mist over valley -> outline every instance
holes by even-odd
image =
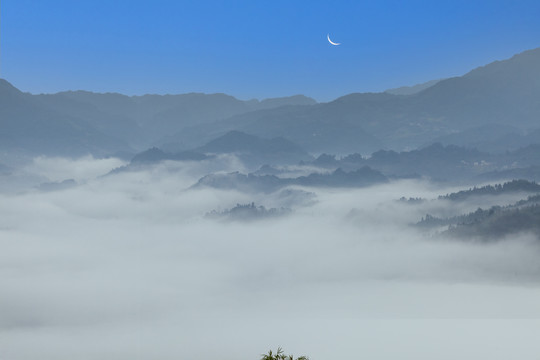
[[[72,91],[40,95],[25,93],[0,78],[0,358],[5,359],[250,359],[278,344],[296,354],[307,353],[312,360],[337,358],[410,359],[532,359],[540,349],[535,337],[540,327],[540,122],[540,49],[532,49],[472,70],[465,75],[377,93],[353,93],[322,103],[303,95],[257,100],[240,100],[225,94],[142,95]]]

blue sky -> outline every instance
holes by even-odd
[[[1,4],[1,76],[22,90],[35,93],[82,89],[94,91],[133,94],[153,93],[224,92],[242,99],[282,96],[302,93],[324,102],[352,92],[382,91],[387,88],[413,84],[437,78],[461,75],[473,68],[540,45],[540,1],[534,1],[291,1],[226,1],[48,0],[4,0]],[[331,46],[326,39],[327,33],[342,46]]]

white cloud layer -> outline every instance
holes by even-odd
[[[392,359],[534,359],[540,352],[537,336],[540,331],[540,254],[537,240],[527,234],[492,244],[435,240],[407,226],[440,205],[411,206],[393,201],[403,196],[435,197],[447,189],[436,189],[425,183],[406,181],[358,190],[316,190],[318,201],[314,206],[298,208],[291,216],[266,221],[225,223],[204,218],[206,211],[254,201],[262,205],[280,203],[270,195],[262,196],[212,190],[187,190],[205,169],[195,169],[184,163],[171,170],[170,166],[159,166],[151,170],[97,178],[119,164],[94,160],[37,159],[32,171],[53,180],[72,178],[85,180],[80,186],[61,191],[0,195],[0,358],[10,360],[107,359],[257,359],[261,353],[278,346],[297,355],[307,354],[312,360],[341,358]],[[461,211],[446,206],[445,211]]]

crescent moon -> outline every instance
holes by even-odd
[[[330,44],[331,44],[335,46],[340,45],[340,43],[333,42],[330,38],[328,33],[327,35],[327,38]]]

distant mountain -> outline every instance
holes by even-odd
[[[260,166],[264,164],[278,164],[283,165],[292,164],[296,164],[302,161],[311,161],[313,157],[297,145],[283,138],[266,139],[237,131],[231,131],[209,142],[205,145],[194,150],[195,152],[218,154],[226,154],[228,153],[237,155],[243,162],[249,166]]]
[[[483,153],[475,149],[468,149],[451,145],[445,147],[437,143],[421,149],[398,153],[391,151],[380,151],[373,153],[371,157],[365,161],[370,166],[374,167],[386,173],[391,173],[395,175],[409,175],[412,173],[416,173],[436,179],[441,180],[457,180],[484,171],[491,160],[491,155]]]
[[[250,204],[238,204],[234,207],[230,209],[220,211],[214,210],[206,214],[205,218],[209,219],[233,221],[250,221],[276,218],[290,214],[292,210],[288,208],[272,208],[268,209],[263,206],[256,206],[254,202]]]
[[[459,132],[436,138],[434,142],[439,142],[445,145],[456,145],[471,148],[475,148],[481,151],[496,154],[502,154],[510,151],[514,151],[530,145],[540,144],[540,128],[527,131],[521,130],[514,126],[505,125],[491,124],[467,129]]]
[[[432,80],[419,84],[418,84],[411,86],[404,86],[396,88],[388,89],[383,92],[387,93],[395,95],[412,95],[424,90],[436,84],[442,80],[444,79],[435,79],[437,80]]]
[[[148,143],[147,136],[137,121],[140,114],[136,109],[130,111],[132,104],[129,97],[119,94],[98,94],[82,91],[75,92],[66,92],[54,94],[43,94],[31,96],[43,106],[50,108],[57,112],[85,122],[97,130],[103,133],[116,138],[130,145],[131,148],[137,149],[142,145]]]
[[[518,179],[525,179],[533,181],[540,181],[540,144],[532,144],[519,149],[492,157],[493,164],[496,167],[490,171],[486,171],[476,176],[477,181],[494,181]]]
[[[350,171],[366,166],[377,170],[390,177],[414,177],[423,176],[442,181],[466,180],[480,173],[498,168],[499,164],[495,164],[492,155],[473,149],[469,149],[452,145],[444,146],[438,143],[416,150],[398,152],[391,150],[380,150],[367,157],[357,153],[346,156],[338,159],[334,156],[326,154],[321,155],[310,165],[330,169],[341,168]]]
[[[351,112],[346,113],[350,117],[350,121],[337,121],[344,116],[342,108],[332,103],[307,106],[286,106],[274,109],[255,111],[232,117],[223,121],[187,128],[168,138],[168,142],[178,142],[188,148],[197,146],[232,130],[236,130],[262,137],[283,137],[299,145],[307,151],[312,152],[328,151],[338,153],[349,153],[355,151],[366,152],[383,147],[383,143],[363,129],[356,114]]]
[[[483,143],[478,146],[479,149],[488,152],[497,153],[501,153],[509,151],[513,151],[523,147],[536,144],[540,144],[540,129],[536,129],[523,133],[509,132],[497,138],[492,141],[487,141]]]
[[[514,168],[500,170],[496,170],[479,174],[476,178],[477,181],[485,182],[488,181],[500,181],[516,179],[524,179],[532,181],[540,181],[540,166],[528,166],[530,167]]]
[[[313,173],[307,176],[299,177],[293,180],[294,184],[305,186],[324,187],[363,187],[388,182],[388,178],[382,174],[382,173],[367,166],[365,166],[357,170],[348,172],[347,172],[339,168],[329,174],[325,174]]]
[[[367,157],[357,153],[338,158],[334,155],[322,154],[308,165],[326,169],[335,169],[340,168],[350,171],[366,166],[376,169],[390,177],[406,178],[423,176],[442,181],[482,181],[524,179],[540,181],[540,144],[529,145],[513,151],[508,151],[502,154],[492,154],[480,151],[474,148],[469,148],[452,145],[443,146],[440,142],[415,150],[399,152],[391,150],[379,150]]]
[[[506,163],[510,164],[514,167],[540,166],[540,144],[535,144],[533,145],[529,145],[511,152],[506,153],[505,155],[501,155],[501,159],[506,161]]]
[[[254,105],[254,110],[268,109],[291,105],[313,105],[317,103],[313,98],[307,97],[303,95],[294,95],[292,96],[286,97],[270,98],[264,99],[259,102],[256,100],[251,100],[250,104]]]
[[[256,192],[271,193],[285,187],[290,186],[325,187],[348,187],[352,188],[359,187],[364,187],[388,182],[388,178],[379,172],[366,166],[354,171],[348,172],[338,169],[331,173],[327,174],[321,174],[313,173],[308,176],[303,176],[295,178],[282,178],[272,175],[266,175],[242,174],[237,172],[226,174],[211,174],[203,177],[193,186],[194,188],[209,187],[220,189],[235,190],[247,192]]]
[[[285,139],[281,138],[266,139],[236,131],[232,131],[209,142],[203,146],[190,150],[175,152],[171,152],[165,151],[156,147],[151,148],[137,154],[132,158],[128,167],[122,170],[127,170],[140,165],[146,165],[158,163],[165,160],[184,161],[200,161],[215,158],[216,155],[231,154],[237,156],[248,168],[257,168],[264,164],[291,165],[312,161],[313,157],[295,144]]]
[[[537,121],[540,110],[538,102],[540,91],[540,48],[523,52],[503,61],[497,61],[473,70],[463,76],[444,80],[430,88],[416,95],[417,101],[416,106],[429,113],[434,117],[438,115],[452,127],[461,128],[492,124],[500,124],[526,128],[539,126]]]
[[[117,136],[124,134],[136,147],[147,146],[173,133],[180,131],[185,127],[217,121],[236,115],[251,111],[289,105],[309,105],[317,103],[313,99],[300,95],[288,97],[243,101],[226,94],[213,94],[193,93],[174,95],[155,95],[129,96],[113,93],[102,94],[83,91],[72,91],[49,95],[42,95],[43,101],[59,105],[59,110],[68,108],[75,114],[94,124],[98,128]],[[65,100],[70,100],[72,104],[67,104]]]
[[[391,150],[379,150],[367,157],[357,153],[341,157],[324,153],[314,158],[296,145],[287,140],[278,138],[266,139],[236,131],[231,131],[223,136],[213,140],[203,146],[187,151],[172,153],[154,147],[136,155],[126,169],[137,168],[138,164],[149,165],[165,160],[188,161],[199,161],[209,159],[221,154],[233,154],[239,158],[252,171],[249,176],[258,175],[257,181],[264,182],[274,177],[260,178],[264,175],[274,175],[278,177],[291,172],[290,168],[283,165],[299,165],[296,170],[313,172],[313,168],[320,168],[319,174],[296,178],[295,185],[324,186],[315,184],[321,175],[324,179],[321,183],[329,186],[345,186],[346,181],[338,177],[346,173],[349,180],[353,173],[366,167],[373,169],[387,177],[395,179],[426,177],[438,181],[462,182],[524,179],[540,181],[540,144],[527,146],[514,151],[495,155],[483,152],[475,149],[437,143],[415,150],[399,152]],[[329,171],[334,172],[332,180],[325,177]],[[239,181],[244,182],[245,175],[238,174]],[[333,180],[338,181],[338,185],[331,185]]]
[[[536,183],[521,179],[522,180],[515,180],[503,183],[504,184],[488,185],[480,187],[476,187],[461,191],[439,196],[438,200],[463,201],[479,196],[494,195],[502,195],[512,193],[540,193],[540,185]]]
[[[103,94],[84,91],[70,91],[53,94],[34,95],[23,93],[4,80],[0,80],[0,149],[25,152],[32,154],[77,155],[88,153],[100,156],[114,153],[129,152],[149,147],[158,140],[191,125],[213,122],[235,115],[256,110],[293,105],[311,105],[317,103],[313,99],[300,95],[271,99],[242,101],[226,94],[199,94],[127,96],[115,93],[107,93]]]
[[[270,175],[263,175],[243,174],[239,172],[234,172],[226,174],[217,173],[207,175],[198,180],[198,182],[191,188],[204,188],[206,187],[225,190],[235,190],[244,192],[265,193],[272,193],[287,185],[284,181],[276,176]]]
[[[470,148],[475,148],[481,151],[496,153],[503,153],[511,149],[515,149],[515,146],[519,147],[523,146],[523,137],[520,130],[514,126],[506,125],[492,124],[469,128],[464,130],[436,138],[434,141],[446,145],[455,145]],[[517,141],[512,141],[512,139],[520,139]]]
[[[514,127],[521,131],[531,128],[537,128],[540,115],[540,48],[523,52],[505,61],[497,61],[474,70],[463,76],[442,80],[430,87],[413,95],[401,96],[384,93],[368,93],[347,95],[328,103],[305,106],[292,106],[251,112],[235,116],[219,122],[186,129],[170,138],[195,146],[195,138],[203,142],[232,130],[244,131],[259,136],[282,136],[300,145],[308,151],[342,153],[360,152],[366,154],[382,148],[398,150],[416,148],[437,138],[476,127],[500,125]]]
[[[508,237],[508,240],[515,239],[515,236],[509,237],[507,236],[527,233],[536,235],[537,240],[540,240],[540,201],[538,201],[534,205],[507,208],[493,207],[489,209],[479,209],[462,217],[460,223],[448,228],[443,235],[464,239],[478,238],[484,241],[490,241],[499,240]]]
[[[89,152],[98,155],[144,149],[155,146],[172,153],[199,147],[233,130],[264,138],[285,138],[311,153],[349,154],[354,152],[368,154],[381,149],[401,151],[418,148],[437,141],[470,147],[479,136],[481,150],[501,152],[518,148],[521,140],[531,144],[537,143],[540,136],[530,129],[539,129],[540,108],[540,48],[520,53],[507,60],[497,61],[473,70],[462,76],[442,80],[411,95],[396,95],[389,93],[359,93],[346,95],[328,103],[317,103],[312,99],[300,95],[283,98],[242,101],[225,94],[200,94],[127,96],[119,94],[99,94],[83,91],[65,92],[49,95],[32,95],[22,93],[5,81],[0,82],[0,148],[47,154],[80,154]]]
[[[190,151],[186,151],[177,153],[167,153],[155,147],[137,154],[133,157],[130,164],[148,164],[157,163],[165,160],[184,161],[199,161],[208,159],[210,157],[200,153]]]
[[[475,211],[470,213],[446,218],[440,218],[427,214],[421,221],[416,224],[417,227],[426,228],[437,228],[446,227],[446,230],[442,231],[442,235],[449,236],[465,240],[473,240],[478,239],[484,241],[491,241],[503,239],[509,235],[513,235],[521,233],[530,233],[535,234],[538,239],[540,239],[540,194],[537,193],[515,203],[507,206],[493,206],[488,209],[479,208]],[[539,189],[537,184],[521,181],[508,184],[509,191],[519,191],[521,187],[525,186],[529,193]],[[483,188],[481,192],[486,192],[490,194],[503,193],[504,185],[495,185],[497,186]],[[460,192],[455,195],[467,196],[469,192]],[[512,189],[515,185],[518,189]],[[516,237],[508,238],[510,240]]]
[[[124,142],[100,131],[86,121],[64,112],[56,111],[54,107],[48,106],[34,96],[21,92],[4,80],[0,79],[0,150],[7,152],[16,152],[30,154],[43,154],[77,156],[90,153],[100,156],[106,155],[113,152],[129,150],[128,145]]]
[[[137,154],[133,156],[128,164],[114,169],[109,172],[108,175],[112,175],[127,172],[134,172],[147,169],[150,167],[165,161],[202,161],[211,159],[214,157],[192,151],[184,151],[176,153],[172,153],[166,152],[158,148],[154,147]]]

